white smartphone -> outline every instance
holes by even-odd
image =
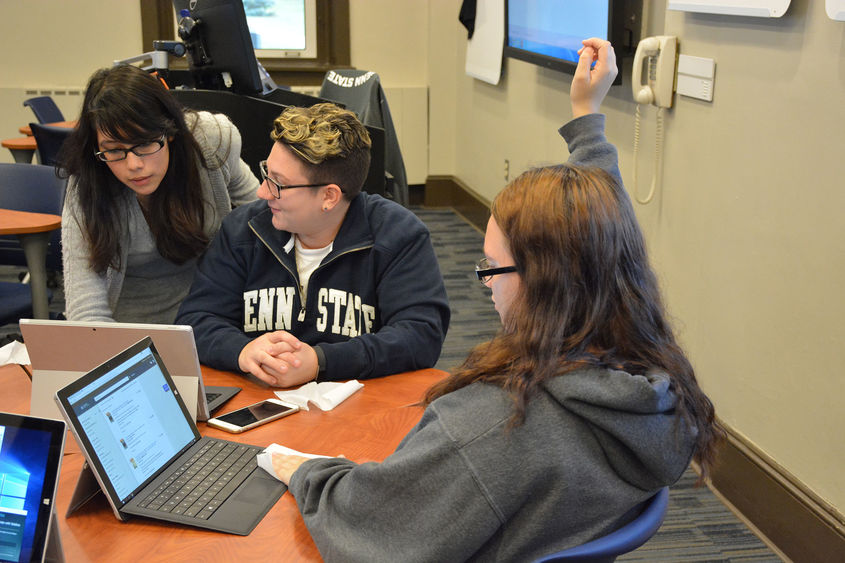
[[[294,413],[300,410],[298,406],[287,404],[277,399],[269,399],[207,420],[207,425],[232,433],[240,433],[260,425]]]

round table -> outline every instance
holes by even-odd
[[[50,232],[61,227],[61,219],[59,215],[26,212],[0,208],[0,235],[17,235],[23,249],[30,274],[30,287],[32,295],[34,318],[49,319],[49,304],[47,292],[47,281],[46,258],[50,236]]]

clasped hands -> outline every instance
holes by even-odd
[[[315,350],[309,345],[300,341],[287,331],[276,331],[259,336],[248,343],[241,351],[238,358],[239,367],[242,371],[250,373],[272,386],[281,387],[292,387],[313,380],[317,377],[319,369],[318,362]]]

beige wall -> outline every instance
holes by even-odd
[[[398,2],[391,0],[351,0],[350,5],[350,45],[352,65],[361,70],[372,70],[379,74],[388,103],[406,170],[407,179],[410,184],[424,184],[428,173],[428,77],[427,73],[428,9],[426,1]]]
[[[664,181],[652,204],[636,207],[676,326],[719,416],[840,512],[845,511],[845,443],[840,434],[845,425],[845,377],[841,374],[845,336],[845,222],[842,218],[845,203],[845,23],[827,19],[823,2],[794,0],[786,16],[777,20],[665,12],[665,2],[653,2],[649,30],[680,36],[680,53],[716,59],[716,77],[713,103],[678,97],[674,108],[667,113]],[[488,200],[504,186],[503,160],[510,159],[512,175],[528,165],[559,161],[568,155],[555,130],[569,117],[569,76],[509,59],[502,83],[494,87],[463,75],[465,33],[455,19],[457,1],[431,0],[430,52],[462,38],[450,72],[430,70],[432,103],[430,130],[445,137],[454,154],[441,155],[432,150],[431,171],[451,172]],[[626,186],[632,187],[633,104],[629,86],[613,87],[605,105],[610,139],[619,147]],[[643,136],[647,144],[640,158],[640,191],[646,193],[651,176],[655,110],[645,108]]]
[[[822,1],[793,0],[787,15],[777,20],[664,12],[662,0],[653,1],[649,30],[679,35],[683,54],[714,58],[717,65],[713,104],[680,97],[667,115],[664,183],[651,204],[637,209],[681,339],[689,351],[703,385],[723,419],[837,509],[845,512],[845,448],[840,434],[845,422],[842,345],[845,340],[845,222],[841,217],[845,204],[845,157],[845,23],[827,19]],[[555,130],[569,117],[569,76],[516,61],[506,61],[503,83],[495,87],[469,78],[463,73],[466,33],[457,21],[460,0],[410,0],[401,4],[380,0],[351,0],[352,63],[378,71],[387,87],[428,86],[429,98],[429,174],[453,174],[489,200],[504,186],[503,161],[510,160],[512,176],[527,165],[561,161],[568,155]],[[92,69],[136,53],[141,40],[137,0],[110,1],[108,15],[101,0],[0,2],[0,46],[7,55],[0,59],[0,135],[10,138],[27,114],[3,103],[2,92],[10,88],[83,86]],[[605,106],[610,139],[619,147],[625,184],[631,187],[633,112],[629,87],[613,87]],[[640,162],[641,191],[650,181],[651,149],[645,146]],[[32,45],[33,14],[49,14],[37,23],[53,40]],[[654,110],[646,107],[643,136],[650,146],[653,135]]]
[[[823,3],[794,0],[786,16],[777,20],[693,16],[674,11],[667,14],[666,31],[682,38],[682,52],[714,58],[718,62],[714,104],[680,100],[667,125],[666,180],[661,209],[644,214],[654,252],[659,257],[673,310],[686,326],[683,335],[706,387],[716,402],[721,417],[830,503],[845,513],[845,441],[840,430],[845,426],[845,379],[841,374],[845,336],[845,233],[843,180],[845,176],[845,23],[828,20]]]
[[[114,61],[141,53],[141,18],[138,0],[78,0],[68,1],[46,0],[0,0],[0,43],[3,47],[2,68],[3,86],[65,87],[82,85],[95,68],[109,65]]]
[[[424,86],[428,84],[426,48],[428,37],[428,18],[427,1],[415,0],[398,2],[394,0],[350,0],[350,52],[352,65],[360,69],[377,71],[383,84],[391,88]]]
[[[0,138],[19,137],[18,127],[35,119],[31,110],[22,106],[23,99],[44,94],[51,95],[68,119],[73,119],[78,113],[81,103],[81,93],[88,78],[95,69],[111,65],[115,59],[122,59],[141,53],[141,18],[138,0],[69,0],[0,0],[0,49],[4,55],[0,59]],[[0,153],[0,162],[13,162],[9,151],[3,149]]]

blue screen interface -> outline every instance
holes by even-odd
[[[186,419],[173,393],[152,353],[145,349],[109,371],[69,397],[70,404],[108,479],[121,501],[125,501],[138,487],[195,439],[191,423]]]
[[[508,32],[507,43],[510,47],[577,63],[582,40],[591,37],[608,38],[609,3],[604,1],[588,0],[508,0]]]
[[[49,454],[51,437],[50,433],[26,428],[17,428],[0,425],[0,561],[31,561],[33,545]]]

